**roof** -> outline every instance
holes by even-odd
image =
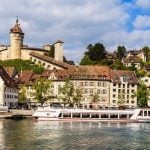
[[[10,77],[7,72],[6,72],[2,66],[0,66],[0,75],[2,79],[3,79],[6,86],[9,87],[17,87],[15,83]]]
[[[20,24],[18,24],[18,20],[17,18],[16,23],[13,27],[13,28],[10,29],[10,32],[15,33],[20,33],[24,34],[20,26]]]
[[[6,67],[4,68],[7,73],[9,76],[10,77],[14,77],[17,73],[16,69],[14,68],[16,67]]]
[[[140,63],[141,61],[142,60],[138,57],[134,56],[131,56],[127,58],[123,58],[123,63]]]
[[[65,43],[61,40],[59,40],[54,43]]]
[[[43,74],[42,75],[46,77],[50,76],[53,71],[58,80],[64,80],[65,78],[76,79],[80,79],[78,80],[82,79],[89,80],[91,79],[92,81],[94,79],[99,80],[97,79],[102,80],[109,80],[111,79],[110,75],[110,71],[109,67],[105,66],[80,66],[78,67],[70,68],[67,70],[61,70],[47,71],[43,72]]]
[[[30,55],[37,58],[49,63],[51,63],[64,69],[67,69],[75,66],[71,65],[70,65],[66,63],[62,62],[61,62],[54,60],[54,58],[44,55],[36,53],[37,52],[31,52]]]
[[[125,78],[126,82],[133,84],[131,83],[133,83],[137,84],[138,82],[138,80],[134,72],[134,71],[120,70],[111,70],[111,78],[113,83],[121,83],[121,77]]]

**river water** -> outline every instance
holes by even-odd
[[[24,120],[17,120],[19,121],[11,120],[0,120],[0,150],[150,150],[150,123],[110,123],[88,122],[62,122],[52,121],[54,122],[47,121],[43,121],[35,122],[29,118]]]

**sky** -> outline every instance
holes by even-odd
[[[45,44],[52,44],[59,40],[64,41],[64,54],[67,59],[75,61],[76,63],[80,62],[80,61],[83,56],[87,46],[90,44],[94,44],[98,42],[103,44],[108,52],[112,52],[117,49],[118,45],[124,45],[128,50],[133,49],[139,49],[145,46],[150,46],[150,0],[0,0],[0,44],[10,44],[9,34],[10,30],[15,23],[17,16],[22,29],[25,34],[24,40],[24,44],[33,47],[41,48]]]

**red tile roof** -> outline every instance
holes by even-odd
[[[109,67],[103,66],[80,66],[78,67],[70,68],[67,70],[61,70],[47,71],[43,72],[43,76],[47,77],[50,76],[50,75],[53,71],[58,80],[64,80],[65,78],[76,79],[93,79],[91,80],[95,79],[98,80],[96,79],[103,80],[109,80],[111,79],[110,75],[110,71]]]
[[[134,71],[120,70],[111,70],[111,78],[113,83],[121,83],[121,77],[125,77],[127,82],[133,84],[131,83],[137,84],[138,82],[138,80],[135,73],[134,72]]]

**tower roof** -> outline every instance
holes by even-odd
[[[10,29],[10,32],[17,33],[22,33],[23,35],[23,32],[21,28],[19,22],[18,24],[18,19],[16,19],[16,23],[13,28]]]
[[[58,43],[65,43],[61,40],[57,40],[55,43],[55,44]]]

